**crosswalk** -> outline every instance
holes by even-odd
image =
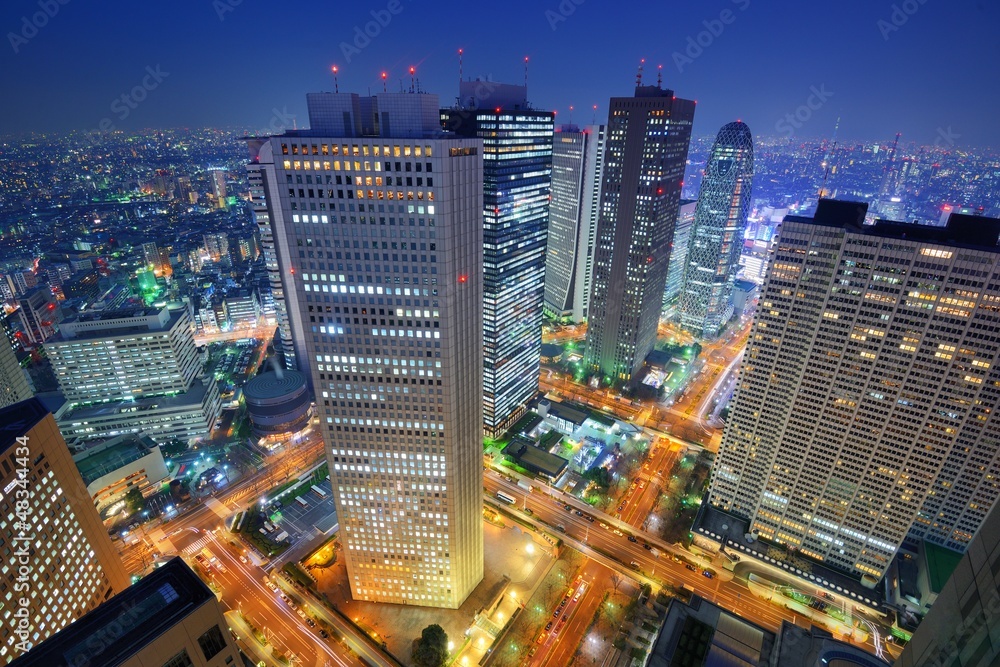
[[[186,555],[191,555],[199,551],[208,544],[210,540],[208,536],[203,536],[183,549],[183,553]]]

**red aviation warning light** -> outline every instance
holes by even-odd
[[[467,274],[460,274],[458,278],[458,282],[461,284],[467,283],[468,282],[468,278]]]

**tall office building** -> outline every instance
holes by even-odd
[[[666,280],[673,229],[678,216],[681,186],[684,173],[695,107],[694,102],[675,97],[673,92],[657,86],[637,86],[633,97],[612,98],[609,112],[608,133],[597,235],[596,256],[586,343],[585,366],[590,374],[598,374],[607,382],[629,382],[654,346]]]
[[[483,578],[481,413],[482,377],[482,141],[442,133],[437,95],[398,93],[361,97],[355,94],[321,93],[307,95],[311,129],[287,132],[260,145],[257,158],[278,247],[288,311],[301,335],[300,365],[308,364],[324,435],[352,596],[360,600],[457,608]]]
[[[680,300],[680,325],[698,337],[715,339],[732,315],[732,286],[737,272],[751,199],[753,172],[753,142],[749,127],[738,121],[726,125],[720,130],[712,147],[699,193],[691,237],[683,290]]]
[[[226,181],[227,172],[221,168],[214,168],[210,170],[213,177],[213,194],[217,209],[224,209],[228,208]]]
[[[259,152],[267,140],[261,138],[247,137],[247,143],[251,161],[247,163],[248,186],[251,204],[259,234],[261,251],[266,269],[270,288],[270,298],[269,303],[273,304],[275,322],[277,326],[276,347],[281,355],[285,368],[289,370],[297,370],[297,356],[294,342],[297,338],[301,341],[300,345],[304,345],[303,332],[299,332],[299,336],[293,336],[291,320],[288,315],[282,279],[282,266],[288,267],[290,260],[289,248],[282,247],[280,253],[276,243],[284,243],[286,236],[283,228],[275,230],[274,224],[283,224],[283,217],[273,222],[269,209],[264,182],[263,168],[259,160]]]
[[[6,664],[129,586],[128,576],[101,520],[53,417],[37,398],[0,408],[0,514],[0,538],[4,545],[4,557],[0,564],[0,590],[7,591],[0,609],[0,662]]]
[[[48,287],[43,286],[34,288],[18,299],[19,308],[17,312],[22,324],[22,329],[28,338],[28,342],[34,345],[40,345],[54,335],[63,319],[63,313],[61,307]]]
[[[26,400],[35,395],[24,369],[20,366],[10,340],[5,333],[0,332],[0,407]]]
[[[683,288],[691,235],[696,209],[697,200],[681,200],[677,220],[675,224],[670,250],[667,277],[663,300],[663,311],[672,311],[676,306]]]
[[[606,125],[591,125],[581,130],[575,126],[564,126],[555,135],[553,144],[551,197],[545,267],[545,308],[552,317],[580,322],[586,319],[589,301],[601,184],[606,135]]]
[[[93,439],[104,439],[127,433],[142,432],[161,443],[173,438],[189,441],[206,436],[221,409],[221,399],[214,378],[204,377],[194,343],[192,321],[186,309],[171,311],[165,307],[119,311],[97,311],[81,314],[63,322],[59,334],[48,341],[45,348],[68,406],[56,412],[59,425],[72,447]]]
[[[541,329],[544,305],[546,241],[552,162],[553,112],[532,110],[527,101],[527,87],[486,81],[462,81],[458,108],[441,111],[445,127],[460,136],[481,138],[483,142],[484,193],[483,202],[484,283],[483,288],[483,433],[492,439],[500,436],[526,412],[528,402],[537,394],[540,369]]]
[[[988,515],[935,601],[930,611],[923,619],[894,665],[898,667],[992,667],[1000,663],[1000,640],[998,632],[997,614],[1000,610],[1000,508],[995,508]]]
[[[203,234],[204,247],[207,255],[212,261],[219,262],[228,257],[229,247],[228,235],[224,233]]]
[[[57,665],[85,665],[107,667],[235,667],[244,664],[219,603],[211,589],[179,558],[174,558],[122,593],[88,613],[75,623],[46,640],[13,663],[12,667],[53,667]]]
[[[1000,220],[954,215],[946,229],[888,222],[863,226],[867,205],[821,199],[814,218],[785,217],[750,336],[728,422],[713,471],[710,504],[750,520],[752,531],[871,582],[881,577],[904,539],[929,541],[957,551],[964,550],[998,497],[1000,422],[995,406],[1000,398],[1000,342],[990,333],[1000,326]]]
[[[156,242],[146,242],[142,244],[143,259],[146,266],[155,268],[159,266],[160,262],[160,254]]]

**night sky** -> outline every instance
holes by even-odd
[[[593,104],[598,104],[598,120],[606,120],[608,97],[631,94],[639,58],[646,58],[645,82],[656,83],[656,66],[662,63],[664,86],[698,102],[695,135],[713,134],[723,123],[740,118],[759,136],[829,137],[839,115],[841,138],[887,141],[899,130],[905,140],[931,144],[946,134],[959,146],[1000,146],[1000,2],[993,0],[844,0],[838,3],[744,0],[644,2],[593,0],[515,0],[503,2],[429,2],[414,0],[264,2],[260,0],[174,0],[166,2],[103,0],[5,0],[0,8],[0,81],[4,95],[0,113],[0,134],[98,128],[103,120],[120,129],[217,126],[279,129],[292,114],[305,126],[305,92],[333,89],[330,65],[340,65],[340,91],[381,92],[380,71],[388,70],[390,88],[409,87],[408,66],[417,65],[421,86],[449,105],[457,94],[458,48],[465,49],[465,76],[489,75],[502,82],[521,83],[524,56],[530,57],[529,96],[535,107],[558,110],[557,122],[569,121],[569,105],[575,105],[574,122],[590,123]],[[373,11],[387,24],[355,52],[356,28],[374,20]],[[113,102],[139,85],[141,101]],[[793,124],[784,117],[799,112]]]

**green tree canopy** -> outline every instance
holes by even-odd
[[[412,650],[412,658],[416,667],[442,667],[446,662],[448,655],[448,637],[441,625],[433,624],[424,628],[420,638],[414,640]]]

